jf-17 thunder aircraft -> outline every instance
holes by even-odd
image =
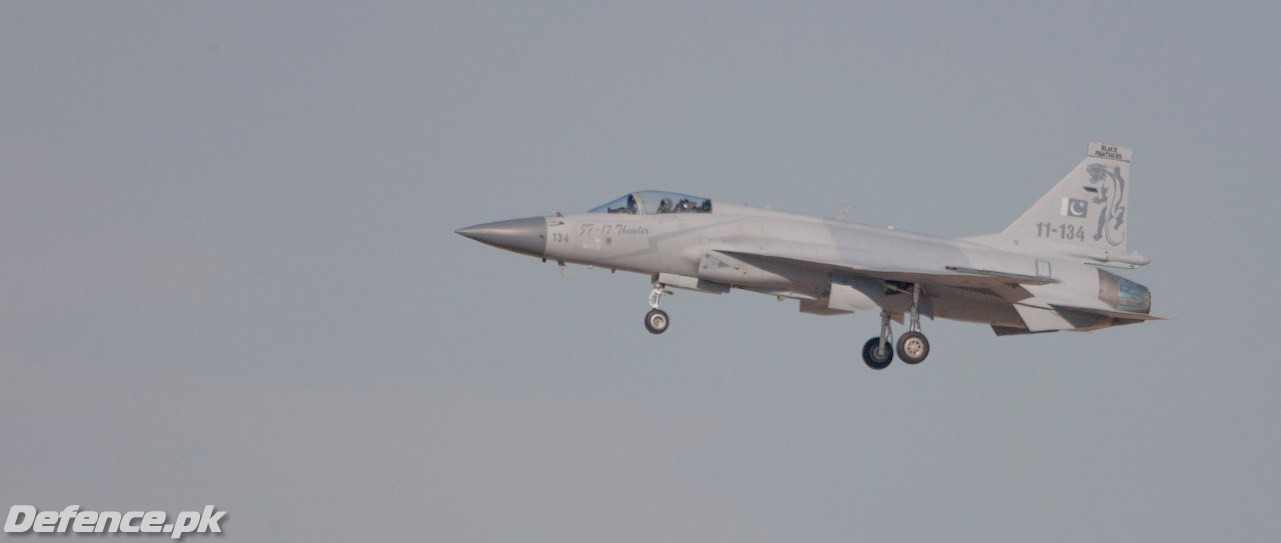
[[[903,363],[918,364],[928,356],[931,346],[921,330],[920,316],[988,324],[998,336],[1057,331],[1086,331],[1159,319],[1150,314],[1150,290],[1107,269],[1131,269],[1150,263],[1150,258],[1126,250],[1131,149],[1091,142],[1085,159],[1001,233],[955,239],[918,234],[830,219],[749,207],[678,193],[651,191],[633,192],[582,214],[562,214],[486,223],[457,230],[458,234],[502,249],[558,262],[562,268],[567,262],[649,275],[652,285],[644,326],[655,335],[666,331],[670,318],[660,307],[660,298],[674,288],[721,294],[735,288],[798,301],[800,312],[822,315],[880,312],[880,333],[862,346],[863,361],[874,370],[888,367],[896,350]],[[894,340],[890,321],[905,324],[909,330]]]

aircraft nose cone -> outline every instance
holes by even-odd
[[[456,230],[457,233],[471,239],[496,247],[531,256],[542,257],[546,248],[547,220],[543,217],[525,218],[481,224]]]

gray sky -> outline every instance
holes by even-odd
[[[214,503],[228,512],[226,541],[835,541],[839,540],[1274,541],[1281,537],[1281,409],[1276,277],[1281,126],[1281,13],[1275,2],[1126,5],[1103,1],[1061,4],[649,5],[358,3],[24,3],[5,3],[0,31],[0,505],[180,511]],[[1001,230],[1075,165],[1092,139],[1134,147],[1131,247],[1153,257],[1149,268],[1125,274],[1154,290],[1154,312],[1175,320],[1090,333],[996,338],[986,326],[926,321],[934,352],[925,365],[872,372],[859,359],[859,348],[876,330],[875,316],[817,318],[765,296],[680,294],[664,301],[674,327],[659,338],[642,329],[648,278],[576,267],[562,280],[553,265],[486,247],[452,233],[460,226],[556,211],[581,211],[635,189],[659,188],[828,217],[851,205],[850,220],[958,237]]]

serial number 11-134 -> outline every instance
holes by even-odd
[[[1085,240],[1085,231],[1084,227],[1067,224],[1054,225],[1046,221],[1041,223],[1037,223],[1038,237],[1045,238],[1081,241]]]

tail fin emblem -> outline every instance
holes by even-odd
[[[1100,185],[1097,196],[1090,201],[1096,204],[1101,204],[1098,227],[1092,239],[1098,241],[1106,237],[1108,243],[1113,246],[1120,246],[1125,241],[1125,232],[1123,228],[1126,208],[1123,204],[1126,187],[1126,181],[1121,175],[1120,167],[1109,168],[1102,164],[1092,164],[1086,169],[1090,176],[1090,183]]]

